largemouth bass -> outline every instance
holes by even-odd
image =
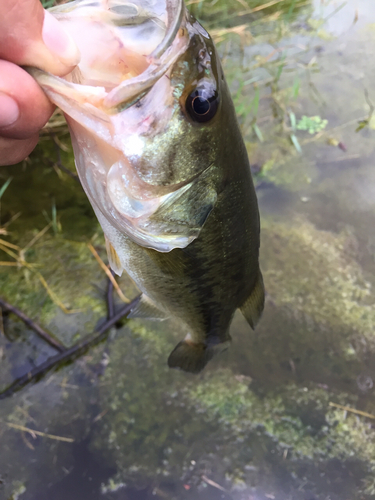
[[[154,319],[176,318],[185,337],[169,355],[168,366],[198,374],[214,354],[227,347],[230,341],[229,327],[235,311],[239,307],[253,329],[264,307],[264,288],[258,261],[260,225],[257,202],[246,151],[237,122],[234,108],[215,47],[208,33],[187,11],[182,0],[76,0],[50,10],[73,37],[81,51],[81,62],[70,75],[62,79],[34,68],[30,70],[51,100],[64,111],[70,130],[79,177],[104,232],[111,267],[119,276],[125,269],[142,292],[142,297],[130,316]]]

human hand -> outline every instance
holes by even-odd
[[[79,52],[74,42],[52,15],[44,10],[39,0],[0,0],[0,165],[11,165],[24,159],[36,146],[39,136],[38,132],[47,122],[53,111],[54,107],[38,85],[30,75],[18,65],[25,65],[34,66],[59,76],[69,73],[79,61]]]

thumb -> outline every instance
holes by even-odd
[[[0,0],[0,59],[4,59],[20,65],[30,65],[61,76],[70,72],[79,61],[80,57],[78,49],[70,36],[50,13],[44,10],[39,0]]]

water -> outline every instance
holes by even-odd
[[[338,500],[375,498],[375,420],[352,412],[350,408],[374,415],[375,345],[374,341],[375,221],[374,122],[371,115],[374,76],[375,14],[371,0],[348,1],[339,11],[340,2],[323,3],[317,0],[290,15],[287,21],[271,16],[265,26],[256,18],[250,28],[257,38],[226,37],[219,45],[256,176],[262,220],[261,263],[268,295],[264,315],[255,332],[251,332],[239,313],[232,324],[233,348],[211,362],[203,374],[197,377],[168,370],[165,360],[179,338],[178,325],[131,321],[112,329],[109,339],[70,365],[0,402],[0,499],[41,500],[146,500],[150,499],[251,500]],[[35,236],[39,237],[23,255],[38,267],[0,267],[1,294],[69,345],[91,331],[105,315],[106,277],[85,243],[90,240],[105,258],[102,236],[78,182],[53,168],[57,150],[46,137],[28,163],[0,171],[2,181],[14,177],[1,202],[1,226],[20,212],[1,237],[23,249]],[[0,345],[0,374],[3,387],[55,353],[11,315],[4,317]],[[319,135],[293,129],[303,115],[329,120]],[[64,305],[79,311],[66,315],[43,286],[38,271]],[[26,432],[24,427],[54,436],[73,439],[71,443]],[[125,277],[121,282],[125,295],[136,296],[135,288]],[[62,162],[71,167],[70,151],[61,151]],[[214,29],[228,22],[208,19]],[[297,138],[301,153],[291,143],[292,134]],[[37,234],[51,220],[51,226],[45,234]],[[253,124],[257,124],[264,142],[260,142]],[[59,134],[59,140],[65,145],[67,137]],[[356,132],[360,121],[367,126]],[[242,88],[241,80],[252,81]],[[259,91],[259,105],[253,100]]]

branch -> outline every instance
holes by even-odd
[[[138,302],[140,298],[139,294],[131,303],[124,306],[115,314],[111,318],[104,322],[100,328],[73,346],[56,355],[51,357],[41,364],[33,369],[25,375],[15,380],[10,386],[0,393],[0,400],[10,396],[30,383],[35,382],[48,372],[60,365],[68,363],[81,356],[88,350],[102,341],[106,336],[107,331],[121,319],[129,314]]]
[[[30,318],[21,311],[15,307],[10,304],[0,297],[0,307],[16,315],[40,337],[54,348],[60,352],[64,352],[66,348],[57,340],[44,330]]]

